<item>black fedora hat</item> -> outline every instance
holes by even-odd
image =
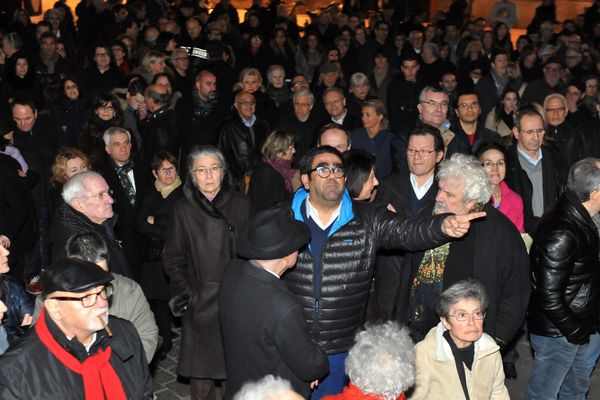
[[[310,237],[310,230],[307,225],[300,221],[295,220],[290,210],[278,207],[269,209],[260,212],[253,217],[249,225],[248,230],[243,233],[237,245],[237,251],[240,256],[248,259],[271,260],[282,258],[289,255],[300,248],[307,243]]]

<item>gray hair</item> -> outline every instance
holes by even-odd
[[[464,179],[463,203],[474,202],[484,204],[490,200],[491,196],[491,185],[488,177],[479,161],[473,155],[459,154],[454,154],[450,159],[442,162],[437,175],[438,181],[452,179]]]
[[[403,328],[395,322],[389,321],[382,324],[367,326],[366,330],[358,333],[356,337],[354,346],[350,349],[349,354],[345,362],[345,369],[352,383],[364,393],[380,396],[386,400],[393,400],[414,384],[415,372],[415,357],[412,340],[409,335],[407,328]]]
[[[427,48],[437,59],[439,56],[439,47],[437,44],[430,42],[425,42],[422,47],[422,51],[426,50]]]
[[[421,102],[425,101],[425,97],[428,92],[437,93],[441,93],[448,97],[446,93],[442,88],[434,86],[425,86],[422,90],[419,95],[419,102]]]
[[[464,299],[474,299],[480,301],[481,310],[484,311],[488,308],[489,300],[485,287],[479,281],[470,279],[457,282],[441,293],[436,303],[435,309],[439,317],[447,317],[453,305]]]
[[[365,74],[361,72],[357,72],[357,73],[352,74],[350,78],[350,90],[351,90],[357,86],[365,85],[370,86],[370,83],[368,78]]]
[[[187,158],[186,163],[187,168],[194,183],[196,184],[193,172],[193,166],[197,158],[202,157],[214,156],[218,159],[221,164],[222,169],[223,173],[221,175],[221,182],[223,181],[225,174],[227,170],[227,164],[224,156],[222,152],[217,148],[213,146],[207,145],[208,146],[193,147]]]
[[[308,89],[302,89],[304,90],[297,91],[293,93],[293,102],[295,103],[297,97],[302,96],[308,96],[310,101],[311,105],[314,104],[314,96],[312,92]]]
[[[158,51],[157,51],[152,50],[147,53],[144,56],[140,64],[143,69],[147,72],[150,72],[150,64],[151,64],[156,61],[156,60],[161,59],[165,60],[168,57],[162,53]]]
[[[282,378],[271,375],[268,375],[256,382],[249,382],[243,385],[239,392],[233,397],[233,400],[276,400],[281,392],[289,391],[293,391],[290,383]]]
[[[549,102],[553,99],[558,99],[562,101],[564,107],[567,108],[567,102],[566,97],[558,93],[553,93],[549,95],[544,99],[543,107],[545,111],[547,107]]]
[[[600,159],[588,157],[578,161],[571,168],[568,175],[567,188],[577,197],[579,201],[584,202],[589,200],[591,192],[600,189]]]
[[[103,140],[106,146],[110,146],[110,139],[113,135],[125,133],[128,137],[128,138],[131,142],[131,136],[130,132],[126,129],[122,127],[111,127],[107,129],[106,129],[103,135]]]
[[[267,71],[267,79],[270,83],[273,74],[275,71],[280,70],[284,72],[285,75],[285,70],[283,66],[276,64],[272,64],[274,65],[270,65]]]
[[[88,189],[84,181],[93,178],[98,178],[105,179],[99,173],[92,171],[87,171],[83,172],[80,172],[71,177],[64,185],[62,192],[62,197],[66,204],[70,205],[74,199],[79,198],[85,194]]]
[[[178,58],[179,53],[185,53],[186,56],[188,56],[187,50],[181,47],[178,47],[171,53],[170,58],[171,63],[175,63],[176,58]]]

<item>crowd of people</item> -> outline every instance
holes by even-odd
[[[517,378],[515,342],[527,331],[535,354],[526,399],[583,399],[600,353],[600,92],[600,0],[573,19],[557,22],[554,0],[542,0],[523,35],[511,41],[511,28],[526,25],[510,0],[498,0],[488,18],[471,18],[465,0],[454,0],[448,11],[428,16],[419,4],[402,7],[394,1],[346,0],[315,12],[304,26],[297,25],[296,5],[255,0],[242,16],[229,0],[209,4],[203,0],[84,0],[73,9],[60,0],[36,24],[19,2],[7,1],[0,6],[0,316],[0,395],[1,399],[74,398],[152,398],[149,364],[165,358],[173,346],[172,323],[180,318],[182,329],[177,374],[190,378],[192,399],[257,399],[269,388],[291,398],[508,399],[504,380]],[[35,364],[40,381],[29,378]]]

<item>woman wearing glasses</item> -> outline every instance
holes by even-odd
[[[504,375],[499,347],[491,337],[483,332],[485,313],[489,300],[482,283],[472,280],[458,282],[441,293],[436,305],[436,311],[440,318],[440,323],[429,331],[425,339],[415,346],[416,358],[416,368],[415,387],[410,400],[425,399],[431,400],[442,399],[510,399],[509,394],[504,384]]]
[[[183,197],[174,206],[169,220],[163,254],[163,264],[170,281],[171,292],[173,297],[169,304],[175,315],[182,315],[182,337],[177,374],[191,378],[192,398],[217,398],[226,378],[222,342],[218,317],[218,294],[225,264],[236,256],[236,243],[238,236],[248,225],[250,202],[246,195],[236,190],[229,184],[227,168],[223,154],[212,146],[193,148],[187,159],[188,176],[183,188]]]
[[[494,143],[484,144],[479,150],[477,157],[490,181],[492,192],[491,204],[507,217],[517,228],[519,232],[524,233],[523,201],[519,195],[509,188],[505,182],[506,172],[506,159],[504,147]]]
[[[165,151],[161,151],[154,155],[151,163],[152,173],[155,178],[154,186],[149,189],[142,199],[141,210],[136,220],[136,230],[143,238],[142,250],[140,255],[142,263],[139,280],[141,286],[153,312],[159,330],[159,334],[163,339],[162,345],[157,351],[158,359],[164,359],[172,347],[171,324],[172,320],[168,302],[171,297],[168,281],[163,268],[162,253],[167,233],[168,216],[175,204],[183,195],[183,187],[176,168],[177,160],[173,155]]]

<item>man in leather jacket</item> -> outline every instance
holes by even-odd
[[[600,158],[586,158],[574,164],[569,173],[566,193],[561,196],[554,209],[545,214],[539,224],[531,250],[532,270],[532,295],[529,308],[528,326],[531,333],[531,341],[535,357],[526,400],[557,398],[584,398],[589,388],[589,371],[586,367],[588,340],[597,327],[600,298],[600,262],[598,257],[599,241],[597,231],[591,217],[600,211]]]
[[[395,248],[414,251],[440,245],[452,237],[462,237],[468,231],[471,219],[483,217],[485,212],[459,216],[443,214],[418,220],[413,220],[367,203],[353,203],[345,187],[346,178],[341,155],[334,147],[320,146],[309,151],[300,162],[301,177],[303,188],[297,191],[292,202],[292,208],[295,218],[306,223],[311,230],[311,239],[308,246],[300,251],[296,267],[286,272],[282,277],[288,288],[302,305],[311,337],[328,354],[330,373],[326,379],[321,382],[311,398],[318,399],[325,395],[341,393],[345,384],[344,361],[353,342],[355,333],[363,323],[366,304],[372,279],[376,253],[379,248]]]
[[[234,104],[235,110],[234,114],[225,120],[218,129],[219,143],[218,147],[223,153],[227,163],[227,167],[233,181],[234,186],[240,189],[245,189],[245,178],[250,175],[254,167],[260,158],[260,150],[265,139],[269,132],[269,126],[267,121],[255,115],[256,105],[256,101],[253,95],[249,92],[241,91],[236,95]]]

